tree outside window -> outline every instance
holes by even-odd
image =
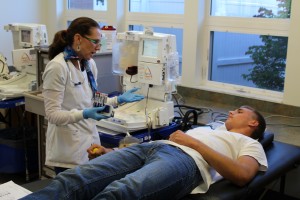
[[[265,35],[261,35],[260,37],[264,45],[255,45],[249,47],[245,54],[250,56],[254,62],[254,67],[250,69],[248,74],[242,74],[242,77],[246,80],[251,81],[259,88],[272,90],[277,91],[283,91],[284,87],[285,72],[286,64],[286,60],[288,41],[288,37],[271,36]],[[270,10],[262,7],[258,10],[258,14],[253,17],[270,18],[290,18],[291,0],[276,0],[279,2],[278,5],[280,11],[278,11],[277,15]]]

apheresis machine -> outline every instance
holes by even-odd
[[[180,81],[178,52],[176,46],[176,39],[175,35],[167,34],[155,33],[150,28],[143,32],[135,31],[130,31],[122,33],[118,33],[116,38],[117,40],[113,48],[113,72],[120,76],[123,89],[123,92],[133,88],[141,88],[136,92],[145,96],[142,101],[123,104],[114,110],[114,117],[97,122],[98,127],[110,130],[113,132],[126,133],[149,128],[155,129],[168,126],[174,117],[174,105],[172,99],[172,94],[176,92],[176,85]]]
[[[9,24],[3,27],[7,31],[11,31],[13,36],[14,51],[12,51],[13,65],[15,70],[11,72],[8,69],[5,57],[2,55],[0,55],[0,62],[3,66],[0,72],[0,100],[4,100],[23,96],[23,92],[35,90],[36,88],[36,71],[37,66],[36,59],[36,52],[33,47],[39,46],[43,46],[48,45],[48,37],[47,33],[46,26],[41,24],[21,23],[12,23],[14,24]]]

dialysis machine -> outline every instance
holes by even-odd
[[[121,77],[122,86],[124,92],[135,87],[140,89],[136,92],[145,96],[142,101],[123,104],[114,110],[114,117],[103,120],[97,122],[98,127],[117,133],[127,133],[150,128],[155,129],[168,126],[174,117],[174,105],[172,99],[172,94],[176,92],[176,84],[180,81],[178,53],[176,46],[176,35],[156,33],[148,30],[144,32],[132,31],[117,34],[117,41],[114,46],[113,51],[113,72]]]
[[[9,24],[3,27],[7,31],[12,31],[14,48],[12,52],[13,64],[16,70],[17,71],[12,72],[6,71],[1,71],[0,78],[0,100],[4,100],[23,96],[23,92],[35,90],[36,88],[36,52],[34,48],[36,46],[44,46],[48,45],[48,37],[47,33],[46,26],[41,24],[25,23],[12,23],[14,24]]]

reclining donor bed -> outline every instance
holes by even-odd
[[[297,167],[298,164],[300,164],[300,147],[276,141],[274,141],[274,134],[269,132],[265,132],[264,137],[260,141],[266,153],[268,161],[268,170],[265,172],[259,172],[250,183],[243,187],[237,186],[225,179],[223,179],[211,185],[208,191],[204,194],[189,194],[181,200],[239,200],[250,199],[248,200],[258,199],[258,195],[261,194],[265,187],[276,180],[280,179],[280,192],[284,194],[285,184],[285,177],[288,172],[293,169]]]
[[[268,161],[269,166],[267,172],[259,172],[249,184],[243,187],[237,186],[225,179],[219,181],[211,185],[209,190],[203,194],[189,194],[180,200],[237,200],[250,199],[248,200],[258,199],[257,197],[264,189],[268,185],[276,180],[280,179],[280,192],[284,193],[285,181],[285,176],[288,172],[296,167],[300,162],[300,147],[276,141],[274,141],[274,134],[269,132],[265,132],[264,137],[260,141],[263,146],[265,150]],[[51,179],[43,179],[45,180],[36,181],[22,186],[33,192],[43,188],[44,187],[49,184]]]

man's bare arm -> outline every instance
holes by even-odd
[[[170,135],[170,140],[177,143],[182,145],[187,146],[199,152],[202,156],[207,162],[212,167],[225,178],[231,181],[236,185],[243,186],[249,182],[256,174],[258,172],[259,166],[258,162],[253,158],[249,156],[240,156],[237,160],[233,160],[230,158],[214,150],[200,141],[195,139],[192,137],[186,134],[181,131],[177,131]]]

